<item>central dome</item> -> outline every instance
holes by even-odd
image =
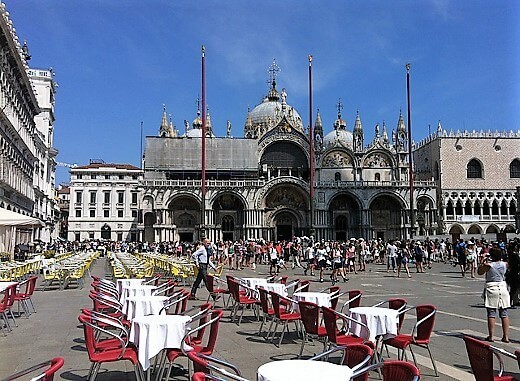
[[[244,131],[245,138],[259,138],[276,126],[284,116],[296,131],[304,132],[302,119],[298,112],[291,106],[286,103],[286,99],[287,95],[284,88],[281,95],[277,92],[274,81],[272,87],[267,97],[258,105],[248,113]]]
[[[344,129],[338,129],[328,133],[323,140],[324,148],[330,145],[334,145],[339,144],[351,148],[353,147],[353,135],[351,132]]]

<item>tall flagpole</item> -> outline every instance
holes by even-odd
[[[412,238],[414,234],[415,228],[415,224],[414,201],[413,197],[414,185],[413,160],[412,143],[411,109],[410,86],[410,70],[411,66],[408,62],[406,65],[407,93],[407,111],[408,133],[409,166],[410,202],[410,238]]]
[[[201,155],[202,159],[202,167],[201,186],[202,196],[201,215],[200,232],[200,236],[201,240],[206,238],[205,214],[206,204],[205,206],[206,198],[206,110],[205,77],[205,48],[203,44],[202,47],[202,90],[202,151]]]
[[[315,207],[315,188],[314,184],[315,180],[315,166],[314,149],[313,124],[313,115],[312,108],[313,110],[312,99],[312,64],[313,56],[309,54],[308,59],[309,65],[308,69],[309,81],[309,144],[310,176],[310,235],[313,236],[315,235],[314,219]]]
[[[143,169],[143,121],[141,121],[140,126],[140,168]]]

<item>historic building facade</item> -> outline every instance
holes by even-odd
[[[520,187],[520,131],[500,132],[482,131],[446,132],[439,123],[436,133],[419,142],[414,152],[414,159],[417,179],[434,179],[437,190],[437,206],[443,231],[455,236],[467,234],[478,236],[488,234],[505,236],[508,232],[513,234],[517,228],[515,218],[518,218],[518,187]]]
[[[40,110],[39,114],[35,116],[35,152],[36,160],[34,164],[33,184],[34,186],[34,199],[33,216],[39,218],[45,225],[41,230],[39,238],[46,242],[58,236],[58,220],[59,210],[55,201],[55,183],[56,163],[55,159],[58,153],[57,149],[53,147],[54,127],[55,118],[54,113],[55,97],[56,85],[53,79],[53,72],[49,69],[29,69],[29,76],[34,88]]]
[[[408,165],[408,136],[402,115],[396,115],[396,125],[389,138],[386,125],[375,125],[375,138],[366,145],[360,114],[356,118],[352,132],[341,115],[341,104],[332,131],[325,134],[319,111],[314,124],[313,133],[315,152],[315,200],[310,200],[310,146],[309,135],[297,110],[288,104],[286,89],[279,92],[273,76],[268,94],[260,104],[247,112],[243,138],[232,138],[229,121],[226,137],[214,137],[209,110],[206,119],[207,194],[203,197],[201,191],[201,166],[202,122],[199,111],[191,124],[185,121],[182,135],[168,122],[165,109],[158,135],[147,137],[143,162],[144,176],[140,184],[143,220],[139,225],[141,239],[149,241],[170,240],[192,241],[201,237],[201,229],[211,240],[259,239],[273,240],[290,239],[296,235],[309,235],[312,231],[318,239],[334,239],[343,240],[353,237],[388,239],[410,235],[410,189]],[[421,205],[421,230],[433,235],[439,231],[436,187],[432,179],[415,181],[413,192],[414,205]],[[310,205],[314,203],[314,225],[311,230]]]
[[[88,165],[75,167],[70,169],[71,177],[69,192],[69,204],[67,234],[67,239],[71,241],[82,241],[88,239],[100,239],[124,241],[138,241],[138,235],[137,227],[139,212],[139,203],[138,184],[142,171],[137,167],[127,164],[111,164],[99,162],[92,162]]]

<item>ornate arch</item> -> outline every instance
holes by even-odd
[[[396,165],[395,161],[392,155],[385,151],[379,149],[367,152],[362,159],[361,163],[363,168],[394,168]]]
[[[376,199],[382,196],[389,196],[396,199],[400,204],[401,208],[406,209],[408,206],[407,202],[400,194],[391,192],[392,191],[383,191],[375,194],[370,197],[366,202],[366,204],[367,208],[371,208],[370,207],[374,201]]]
[[[452,224],[448,230],[449,234],[465,234],[465,231],[463,227],[459,224]]]
[[[334,168],[357,167],[356,162],[353,156],[346,150],[341,150],[336,148],[323,155],[323,156],[319,164],[320,168]]]
[[[268,195],[270,191],[278,186],[283,185],[293,185],[301,191],[305,193],[307,200],[307,206],[308,204],[308,199],[309,195],[306,189],[308,185],[302,180],[295,178],[291,178],[285,177],[283,178],[276,178],[271,180],[264,185],[257,193],[257,197],[255,201],[255,204],[258,209],[262,209],[264,206],[263,204],[265,200],[266,195]]]

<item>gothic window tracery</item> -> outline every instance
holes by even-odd
[[[473,160],[470,160],[467,166],[467,178],[482,178],[483,172],[482,166],[480,162],[476,159],[471,159]]]

